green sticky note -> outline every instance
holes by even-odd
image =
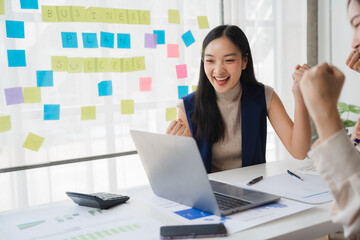
[[[146,70],[145,62],[145,58],[144,56],[142,57],[133,57],[133,70],[135,71],[139,71]]]
[[[81,58],[68,58],[68,73],[82,73],[83,71],[83,59]]]
[[[84,73],[91,73],[96,72],[96,58],[83,58],[83,63]]]
[[[85,107],[81,107],[81,120],[95,120],[96,118],[96,107],[94,106],[87,106]]]
[[[198,16],[197,18],[198,24],[200,29],[208,29],[209,27],[208,20],[207,16]]]
[[[8,116],[1,116],[0,119],[0,133],[4,132],[12,130],[11,129],[11,119],[10,115],[6,115]]]
[[[72,22],[72,16],[71,7],[69,6],[59,6],[55,9],[57,9],[57,14],[59,23],[60,22]]]
[[[126,9],[114,9],[115,19],[115,23],[126,24],[128,24],[128,14]]]
[[[180,17],[179,10],[173,10],[169,9],[168,12],[168,17],[169,23],[178,24],[180,24]]]
[[[134,100],[121,100],[121,114],[134,114]]]
[[[24,103],[41,103],[41,89],[38,87],[24,87],[23,89]]]
[[[42,21],[45,22],[58,22],[57,9],[57,7],[55,6],[48,6],[42,5]]]
[[[173,108],[166,108],[166,121],[171,121],[176,119],[177,115],[177,108],[175,107]]]
[[[68,58],[65,56],[52,56],[51,58],[51,62],[52,70],[55,72],[67,72],[68,70]]]
[[[0,0],[0,15],[5,15],[5,0]]]
[[[128,23],[131,24],[138,24],[140,23],[139,18],[139,10],[128,10]]]
[[[115,23],[115,13],[114,9],[110,8],[105,8],[104,11],[105,17],[104,15],[105,19],[104,22],[107,23]]]
[[[197,85],[193,85],[192,87],[192,91],[195,92],[197,89]]]
[[[131,58],[123,58],[121,59],[122,63],[122,69],[121,67],[122,72],[131,72],[135,71],[133,69],[133,59]]]
[[[38,151],[40,148],[44,140],[44,138],[35,134],[31,133],[29,133],[23,145],[23,147],[29,149],[29,150]]]
[[[121,72],[121,59],[119,58],[110,58],[110,66],[111,72]]]
[[[71,6],[72,17],[72,21],[75,22],[86,22],[86,11],[85,7],[77,6]]]
[[[146,25],[150,25],[151,23],[150,15],[150,11],[148,10],[139,10],[139,20],[140,24]]]
[[[105,11],[103,9],[105,8],[92,7],[90,7],[86,9],[86,21],[89,22],[104,22],[105,20]]]
[[[96,58],[97,67],[96,68],[96,72],[111,72],[111,68],[109,58]]]

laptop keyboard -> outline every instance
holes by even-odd
[[[223,195],[217,193],[213,193],[215,194],[215,197],[220,209],[223,210],[227,210],[240,207],[246,205],[251,203],[246,201]]]

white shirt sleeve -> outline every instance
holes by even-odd
[[[308,154],[309,158],[313,161],[320,174],[328,185],[334,197],[334,205],[332,211],[332,218],[335,223],[339,223],[343,225],[345,238],[353,234],[360,233],[360,155],[351,142],[344,130],[341,130],[325,141],[313,149]]]

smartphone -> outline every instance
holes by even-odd
[[[220,223],[218,224],[209,224],[187,225],[182,225],[162,226],[160,229],[160,233],[161,239],[177,239],[192,238],[219,237],[223,237],[227,236],[227,231],[224,225],[225,224]]]

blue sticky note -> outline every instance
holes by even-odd
[[[98,44],[97,35],[96,33],[82,33],[83,43],[83,47],[86,48],[98,48]]]
[[[20,3],[21,9],[38,9],[38,0],[20,0]]]
[[[99,83],[98,84],[98,88],[99,96],[111,96],[113,94],[112,85],[112,81],[103,81]]]
[[[62,44],[63,48],[78,48],[77,33],[75,32],[61,32],[62,40]]]
[[[101,38],[100,46],[103,47],[110,48],[114,48],[114,33],[102,32],[101,33],[100,40]]]
[[[7,50],[8,60],[8,66],[11,67],[26,67],[26,61],[25,54],[25,50]]]
[[[180,99],[188,94],[188,86],[178,86],[178,98]]]
[[[157,44],[165,44],[165,31],[163,30],[154,30],[153,33],[157,35]]]
[[[6,20],[6,33],[8,38],[24,38],[24,22],[22,21],[12,21]]]
[[[179,211],[175,211],[174,213],[189,220],[199,219],[200,218],[207,217],[212,215],[214,215],[209,213],[193,208],[189,208],[191,209],[187,209]]]
[[[186,46],[187,47],[191,45],[191,44],[195,42],[195,40],[191,32],[191,30],[188,31],[182,35],[182,38]]]
[[[37,79],[37,87],[52,87],[53,85],[53,71],[36,71]]]
[[[44,107],[44,120],[59,120],[60,118],[60,105],[58,104],[45,104]]]
[[[122,34],[118,33],[117,36],[117,47],[120,48],[131,48],[130,34]]]

